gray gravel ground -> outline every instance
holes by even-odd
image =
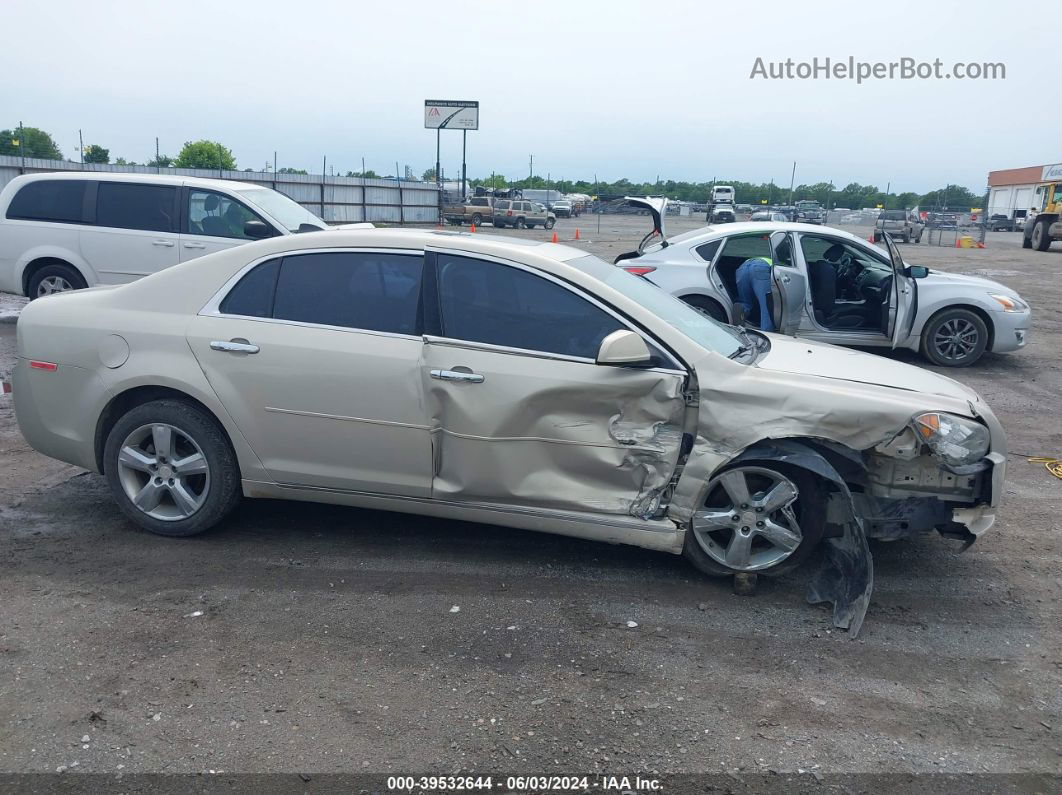
[[[911,245],[909,260],[943,270],[988,275],[1017,288],[1034,305],[1034,329],[1026,351],[990,356],[971,369],[946,373],[976,388],[992,405],[1009,432],[1011,449],[1004,508],[997,527],[966,553],[938,537],[875,546],[876,591],[861,637],[832,630],[828,611],[803,604],[804,572],[762,585],[754,597],[735,596],[727,583],[703,578],[679,557],[488,526],[318,505],[248,501],[222,528],[193,539],[171,540],[140,533],[119,515],[100,478],[42,458],[21,441],[9,401],[0,401],[0,771],[167,772],[240,771],[420,773],[472,770],[534,773],[733,772],[1062,772],[1062,632],[1059,621],[1062,484],[1025,455],[1062,455],[1062,275],[1062,245],[1042,254],[1020,249],[1018,234],[996,233],[984,251]],[[559,221],[557,234],[608,258],[633,246],[647,219],[607,216]],[[0,325],[0,369],[13,358],[13,325]],[[697,223],[668,221],[674,233]],[[893,356],[926,368],[914,354]],[[546,238],[541,230],[507,234]]]

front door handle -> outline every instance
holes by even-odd
[[[483,375],[470,372],[466,372],[451,370],[434,369],[430,371],[431,377],[435,379],[473,383],[481,383],[485,380]]]
[[[248,342],[246,339],[236,338],[229,341],[223,341],[215,340],[210,343],[210,349],[218,351],[251,354],[257,354],[260,350],[259,346]]]
[[[205,244],[196,242],[184,242],[184,247],[188,249],[203,249],[206,247]]]
[[[783,284],[789,284],[791,281],[791,277],[787,275],[781,275],[781,280]]]
[[[163,240],[155,240],[151,242],[153,245],[163,247],[174,247],[175,243],[173,241]]]

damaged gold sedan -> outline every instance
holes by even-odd
[[[979,395],[948,378],[875,356],[717,323],[642,279],[572,247],[480,235],[402,230],[353,230],[272,238],[182,264],[127,285],[66,293],[32,302],[19,321],[14,393],[18,422],[29,444],[45,454],[104,474],[119,507],[151,533],[186,537],[215,525],[245,497],[285,498],[396,510],[564,534],[679,553],[710,575],[785,572],[821,549],[808,598],[834,603],[834,623],[858,632],[873,585],[867,537],[892,539],[929,530],[971,541],[992,525],[1004,473],[1004,433]]]

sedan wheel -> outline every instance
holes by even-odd
[[[947,310],[931,320],[923,333],[922,347],[924,355],[937,365],[955,367],[968,366],[981,358],[987,346],[988,336],[987,328],[983,320],[973,312],[963,309]]]
[[[685,552],[695,565],[710,574],[731,574],[737,572],[763,572],[780,573],[798,564],[820,540],[824,525],[823,513],[817,484],[811,476],[801,471],[782,466],[745,465],[729,469],[709,481],[705,506],[695,513],[688,533]]]
[[[204,531],[218,522],[237,504],[240,496],[240,479],[238,465],[227,439],[213,417],[197,406],[177,400],[168,399],[155,401],[135,407],[118,420],[108,435],[104,453],[104,469],[111,491],[123,512],[139,525],[154,533],[171,536],[188,536]]]

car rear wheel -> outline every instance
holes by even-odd
[[[87,284],[79,272],[71,266],[60,263],[46,264],[33,273],[27,285],[27,295],[31,300],[55,293],[85,288]]]
[[[515,228],[523,229],[527,228],[527,223],[524,218],[518,218],[515,223]]]
[[[219,522],[238,504],[240,497],[240,479],[238,463],[225,435],[215,420],[200,408],[180,400],[164,399],[137,406],[120,418],[108,434],[104,451],[104,472],[111,491],[121,510],[136,523],[150,532],[167,536],[190,536],[205,531]]]
[[[983,319],[971,310],[957,308],[938,313],[927,323],[922,335],[922,352],[931,362],[940,366],[957,367],[969,366],[982,357],[988,342],[988,329]]]
[[[472,214],[471,223],[474,225],[480,225],[482,222],[482,216],[478,213]]]
[[[698,295],[690,295],[688,296],[683,296],[681,300],[714,320],[724,323],[730,323],[725,311],[719,303],[712,299]]]
[[[685,537],[684,554],[698,569],[712,576],[724,576],[742,572],[754,572],[777,575],[794,568],[806,558],[821,540],[825,527],[825,509],[823,493],[815,477],[801,469],[771,462],[751,462],[728,469],[710,480],[704,507],[695,513]]]

